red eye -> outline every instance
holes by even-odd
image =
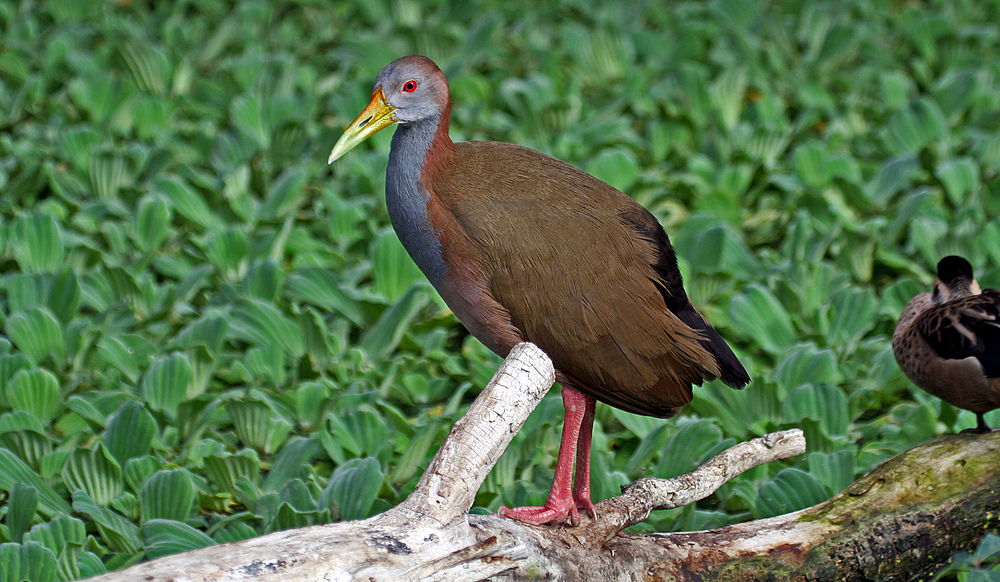
[[[402,90],[404,92],[410,93],[414,92],[417,88],[417,82],[411,79],[404,84]]]

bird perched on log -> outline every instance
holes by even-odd
[[[918,293],[905,307],[896,326],[892,340],[894,355],[904,374],[925,391],[959,408],[974,412],[977,417],[977,427],[962,432],[986,433],[990,431],[983,414],[1000,407],[1000,291],[993,289],[981,290],[973,275],[971,264],[960,256],[947,256],[937,264],[937,276],[931,292]]]
[[[590,492],[590,449],[595,400],[638,414],[669,418],[692,399],[692,385],[716,378],[737,389],[749,383],[749,376],[725,341],[690,302],[682,286],[675,253],[664,230],[650,212],[619,191],[575,167],[537,151],[512,144],[482,141],[453,143],[449,136],[451,101],[446,77],[428,57],[407,56],[390,63],[378,74],[370,102],[335,145],[328,160],[332,162],[381,129],[398,123],[392,140],[386,176],[386,202],[390,220],[404,247],[469,332],[502,358],[520,341],[535,342],[554,362],[565,408],[565,420],[552,488],[544,507],[499,508],[499,514],[530,523],[579,522],[579,510],[594,513]]]

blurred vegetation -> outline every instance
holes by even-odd
[[[377,136],[328,169],[326,155],[344,127],[365,106],[377,70],[400,55],[420,52],[436,60],[452,81],[454,139],[496,139],[534,147],[580,166],[633,196],[661,218],[678,250],[692,300],[731,342],[755,380],[741,393],[714,382],[695,391],[695,402],[671,422],[635,416],[600,405],[594,440],[594,499],[606,498],[637,476],[676,476],[732,443],[772,430],[802,426],[810,444],[806,456],[749,471],[697,505],[653,514],[637,531],[709,528],[790,511],[824,500],[891,455],[942,434],[974,426],[976,419],[917,390],[898,372],[888,338],[905,301],[929,286],[937,259],[953,252],[971,259],[984,286],[1000,286],[1000,7],[996,0],[884,1],[534,2],[247,0],[0,2],[0,546],[0,581],[76,579],[170,553],[296,526],[369,516],[403,500],[456,419],[490,376],[499,361],[464,331],[405,255],[389,226],[382,197],[389,135]],[[479,493],[476,511],[543,502],[551,479],[563,411],[555,393],[534,413]],[[974,554],[959,556],[946,578],[996,575],[975,567],[996,563],[993,536]]]

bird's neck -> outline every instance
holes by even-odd
[[[432,284],[437,285],[446,272],[440,243],[434,232],[428,212],[428,206],[433,190],[431,185],[435,176],[454,150],[454,146],[448,135],[448,120],[446,110],[443,116],[399,126],[393,136],[386,175],[386,202],[390,220],[401,242],[415,262]]]

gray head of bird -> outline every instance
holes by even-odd
[[[974,278],[971,264],[962,257],[951,255],[940,260],[937,266],[937,276],[935,280],[931,296],[932,303],[939,304],[970,295],[976,295],[981,293],[980,286]]]
[[[447,80],[435,63],[426,57],[411,55],[396,60],[384,67],[377,75],[370,103],[350,125],[335,145],[327,162],[331,163],[380,130],[397,123],[408,124],[431,119],[438,119],[450,109],[450,100]]]

